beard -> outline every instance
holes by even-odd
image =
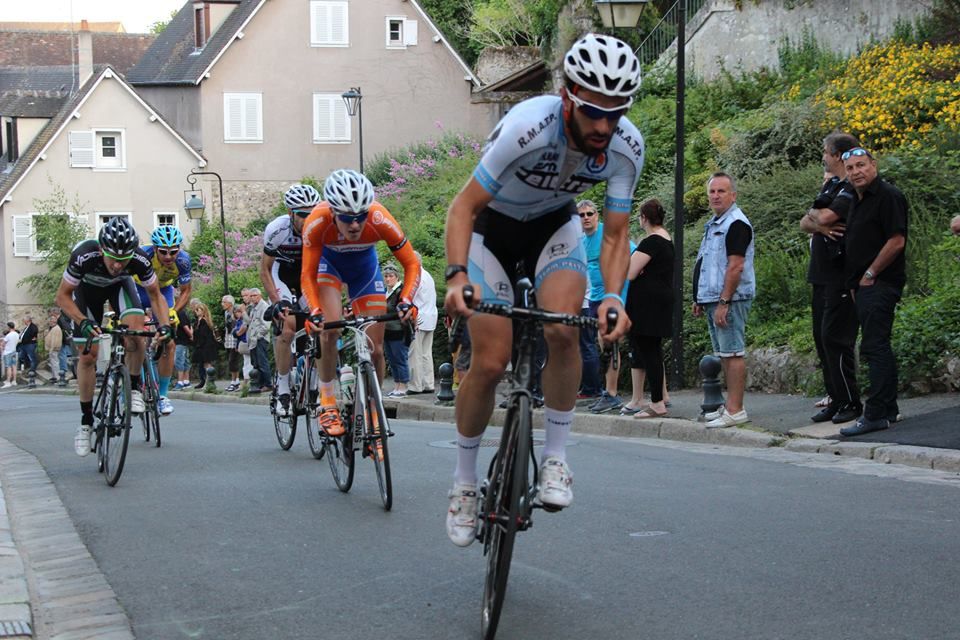
[[[577,120],[572,113],[569,119],[569,126],[571,137],[576,147],[580,152],[590,156],[596,156],[604,152],[609,145],[612,136],[607,137],[606,141],[601,148],[588,147],[586,137],[581,129]]]

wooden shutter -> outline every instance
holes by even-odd
[[[33,227],[31,215],[12,215],[14,246],[14,256],[29,257],[33,255]]]
[[[338,1],[322,1],[316,0],[310,3],[311,37],[311,45],[348,45],[348,6],[346,2]]]
[[[69,161],[71,167],[93,167],[95,158],[95,133],[92,131],[69,131]]]
[[[260,94],[224,94],[224,140],[229,141],[262,141],[262,103]]]

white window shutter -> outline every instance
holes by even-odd
[[[250,96],[245,100],[244,111],[244,138],[250,140],[262,140],[261,123],[261,104],[259,96]]]
[[[330,4],[330,42],[334,44],[348,44],[348,5],[344,1]]]
[[[234,93],[224,95],[224,141],[257,142],[262,141],[262,94],[246,94]]]
[[[332,106],[333,116],[333,138],[340,141],[350,141],[350,131],[349,127],[350,121],[346,110],[346,106],[342,99],[338,101],[335,100]]]
[[[403,31],[404,45],[410,46],[413,45],[417,45],[418,35],[418,24],[416,20],[405,20]]]
[[[313,136],[314,142],[348,142],[350,138],[349,119],[346,108],[341,96],[337,94],[314,94],[314,127]]]
[[[227,95],[224,100],[224,135],[226,140],[236,140],[242,138],[242,119],[241,114],[243,101],[241,97]]]
[[[324,3],[320,2],[311,2],[310,7],[311,44],[321,44],[326,43],[328,34],[324,32],[329,22],[328,16],[329,10],[328,6]]]
[[[32,216],[28,215],[12,215],[14,246],[14,256],[29,257],[33,255],[33,233]]]
[[[95,156],[95,133],[92,131],[69,131],[69,159],[71,167],[93,167]]]

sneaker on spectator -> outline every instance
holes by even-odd
[[[566,462],[555,457],[550,457],[543,460],[540,467],[538,479],[539,483],[538,495],[540,502],[545,505],[557,508],[568,507],[572,502],[573,497],[572,490],[573,476]]]
[[[725,411],[717,418],[709,421],[705,424],[705,428],[723,428],[740,425],[750,421],[746,411],[742,409],[740,412],[732,413]]]
[[[622,400],[618,397],[604,393],[604,396],[596,403],[592,405],[589,409],[592,413],[599,414],[619,409],[623,404]]]
[[[478,502],[478,493],[476,485],[457,483],[447,496],[450,500],[446,520],[447,535],[454,544],[460,547],[469,546],[476,538]]]
[[[726,410],[724,405],[720,405],[720,407],[714,411],[705,413],[703,417],[705,421],[711,421],[717,419],[724,414]]]

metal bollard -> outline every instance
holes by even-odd
[[[721,370],[721,360],[717,356],[711,355],[706,355],[700,360],[699,368],[703,381],[704,398],[701,407],[701,419],[705,413],[716,411],[724,402],[724,398],[722,392],[722,387],[719,379],[719,375]]]
[[[454,368],[452,364],[448,362],[442,364],[439,368],[439,389],[436,395],[436,400],[435,404],[442,405],[449,405],[454,402],[455,396],[453,389],[453,378]]]

